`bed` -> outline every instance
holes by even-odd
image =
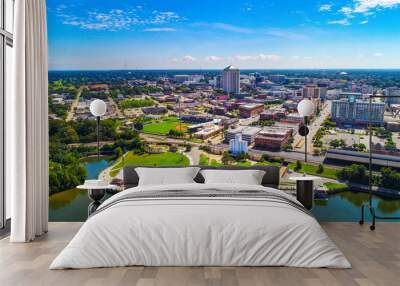
[[[277,189],[279,182],[279,169],[271,166],[259,166],[251,168],[266,171],[260,185],[253,185],[230,183],[204,183],[204,179],[200,173],[196,175],[193,183],[138,186],[139,178],[136,166],[124,167],[124,181],[126,189],[106,200],[86,222],[68,245],[51,264],[50,269],[113,267],[141,265],[146,266],[270,266],[350,268],[350,263],[327,235],[311,214],[294,198]],[[236,168],[231,167],[223,169],[248,170],[250,168]],[[208,167],[199,167],[203,170],[214,168]]]

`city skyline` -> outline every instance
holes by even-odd
[[[396,68],[400,67],[400,58],[396,53],[400,43],[400,26],[394,24],[400,12],[400,0],[386,0],[302,1],[298,4],[291,1],[220,1],[216,3],[207,0],[200,3],[184,3],[180,1],[121,1],[114,3],[87,0],[72,4],[64,0],[48,0],[48,22],[49,32],[50,70],[107,69],[220,69],[231,64],[241,69],[293,69]]]

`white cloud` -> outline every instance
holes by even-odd
[[[280,60],[281,57],[277,55],[273,54],[259,54],[257,57],[257,59],[264,60],[268,60],[275,61]]]
[[[253,56],[251,55],[237,55],[234,57],[236,60],[245,61],[253,61],[257,60],[270,61],[277,61],[281,59],[281,57],[277,55],[273,54],[260,54],[258,55]]]
[[[249,60],[253,60],[256,58],[253,56],[248,56],[240,55],[236,55],[234,58],[237,60],[244,61]]]
[[[364,16],[364,17],[368,17],[374,15],[378,11],[383,9],[394,8],[400,5],[400,0],[352,0],[352,3],[347,5],[340,8],[337,12],[343,14],[345,18],[341,20],[336,20],[328,22],[330,24],[336,24],[343,25],[347,26],[351,24],[350,19],[354,18],[360,14]],[[359,22],[359,24],[368,24],[368,19]]]
[[[344,14],[344,15],[348,17],[352,17],[353,9],[351,7],[345,6],[343,7],[338,11],[340,12]]]
[[[206,59],[204,60],[209,61],[220,61],[223,59],[217,56],[209,56],[204,58]]]
[[[58,17],[62,19],[62,23],[66,25],[75,26],[87,30],[106,30],[110,31],[129,30],[137,26],[151,26],[144,30],[151,31],[172,31],[172,28],[156,27],[150,27],[153,25],[172,24],[186,19],[174,12],[168,11],[156,11],[150,12],[146,11],[140,6],[132,7],[124,9],[118,9],[116,8],[105,11],[80,9],[84,13],[73,14],[69,11],[73,11],[72,6],[60,5],[53,9],[48,10],[54,12]]]
[[[182,61],[187,62],[193,62],[197,60],[196,58],[190,55],[187,55],[183,57],[182,60]]]
[[[382,57],[383,55],[383,53],[377,52],[373,53],[373,56],[376,57]]]
[[[365,13],[370,11],[371,10],[382,8],[392,8],[400,4],[400,0],[355,0],[355,6],[353,11],[356,13]]]
[[[168,27],[164,28],[147,28],[142,31],[149,32],[173,32],[177,30],[173,28],[169,28]]]
[[[331,11],[332,7],[332,5],[330,4],[324,4],[320,6],[319,9],[320,12],[327,12]]]
[[[335,24],[339,25],[348,26],[352,24],[350,23],[348,18],[343,18],[345,19],[337,20],[329,21],[328,24]]]

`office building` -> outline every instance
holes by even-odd
[[[320,97],[320,88],[316,85],[308,85],[304,87],[303,87],[302,91],[303,95],[304,98],[315,99],[319,99]]]
[[[362,100],[362,93],[356,92],[341,92],[339,95],[339,99],[347,99],[352,101],[357,100]]]
[[[264,127],[255,137],[255,146],[259,148],[273,150],[280,150],[285,144],[289,143],[293,133],[293,131],[291,128],[275,127]]]
[[[287,82],[288,81],[286,76],[285,75],[281,75],[277,74],[276,75],[272,75],[269,77],[270,79],[273,83],[282,84]]]
[[[332,101],[332,106],[331,110],[332,120],[338,123],[345,124],[357,125],[359,124],[363,125],[368,124],[369,120],[369,102],[367,101],[355,100],[352,96],[348,99],[336,100]],[[381,126],[384,122],[385,103],[381,102],[373,102],[371,108],[371,120],[372,124]]]
[[[231,139],[229,142],[229,152],[233,155],[239,155],[243,153],[247,153],[248,149],[248,142],[243,140],[242,139],[242,135],[243,134],[239,133],[235,135],[235,139]]]
[[[223,127],[221,126],[215,125],[211,125],[195,133],[194,134],[195,137],[201,139],[206,139],[216,135],[223,130]]]
[[[226,142],[230,142],[230,140],[235,139],[237,134],[241,134],[243,140],[248,142],[248,146],[254,143],[254,139],[255,137],[262,129],[258,127],[243,126],[239,126],[239,127],[233,129],[229,129],[225,134],[225,138]]]
[[[240,93],[240,70],[233,66],[229,66],[223,70],[222,77],[222,89],[227,93],[232,94],[236,94]]]
[[[270,109],[266,110],[260,114],[260,120],[271,120],[278,121],[286,117],[286,110],[283,108],[277,108],[273,109]]]
[[[264,104],[246,104],[239,106],[239,111],[240,115],[242,118],[246,118],[253,117],[263,112],[264,110]]]
[[[189,81],[190,81],[190,75],[175,75],[174,78],[175,82],[178,83],[183,83]]]
[[[394,96],[396,97],[391,97],[385,98],[385,102],[389,105],[394,104],[400,104],[400,88],[394,87],[389,87],[391,88],[387,88],[385,92],[387,96]]]

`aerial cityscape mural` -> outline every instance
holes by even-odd
[[[250,166],[258,164],[279,166],[282,176],[280,189],[289,193],[294,193],[295,183],[287,178],[296,173],[318,176],[316,195],[317,201],[312,213],[321,221],[358,221],[360,205],[368,201],[368,182],[374,185],[373,203],[379,214],[400,216],[400,86],[399,25],[395,24],[400,13],[400,1],[368,1],[364,0],[324,1],[180,1],[82,1],[78,4],[62,0],[48,0],[49,52],[50,217],[54,221],[82,221],[86,219],[89,200],[85,191],[75,188],[85,180],[99,178],[118,185],[122,184],[122,167],[128,165],[169,166],[207,165],[215,166],[228,165]],[[90,111],[90,105],[96,98],[106,102],[107,110],[100,120],[100,160],[97,156],[96,119]],[[312,115],[306,119],[298,112],[298,103],[308,98],[314,106]],[[371,147],[374,155],[373,176],[369,178],[367,158]],[[305,124],[309,127],[308,145],[298,128]],[[369,141],[369,124],[372,124],[372,145]],[[381,96],[370,101],[372,94]]]

